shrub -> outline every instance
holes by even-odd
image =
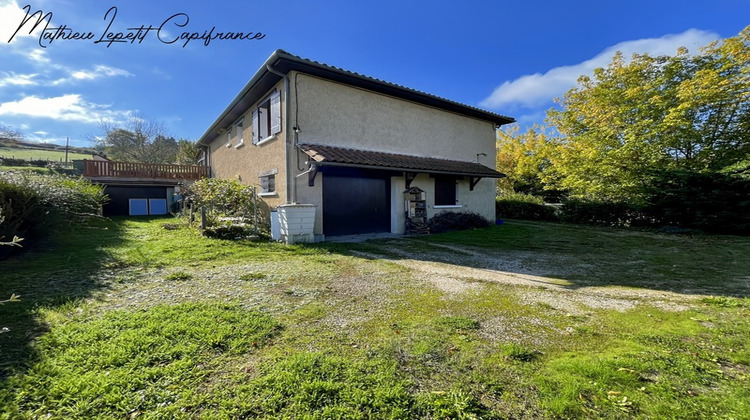
[[[741,168],[731,173],[701,173],[686,171],[663,171],[653,173],[644,191],[647,204],[646,210],[651,217],[663,224],[700,229],[711,232],[723,233],[750,234],[750,180]]]
[[[57,174],[40,174],[25,172],[0,172],[0,214],[3,220],[0,230],[0,237],[7,241],[15,236],[34,239],[38,239],[54,231],[97,216],[102,205],[107,200],[102,187],[94,184],[82,178],[74,178]],[[7,250],[1,251],[7,254]]]
[[[203,231],[204,236],[211,238],[230,240],[247,238],[249,236],[253,233],[252,229],[253,228],[243,224],[235,224],[231,225],[207,226]]]
[[[206,208],[206,227],[217,226],[206,230],[202,233],[210,238],[233,239],[249,235],[244,227],[227,227],[232,222],[226,222],[227,219],[235,219],[243,222],[251,218],[255,209],[255,188],[245,185],[233,180],[212,178],[205,178],[195,182],[185,192],[185,198],[197,212],[201,208]]]
[[[539,197],[517,193],[512,193],[499,196],[496,201],[496,213],[497,217],[516,219],[530,220],[553,221],[557,220],[556,210],[554,206],[545,205],[543,200]]]
[[[563,203],[560,217],[563,222],[605,226],[642,226],[648,224],[650,220],[646,216],[642,206],[624,202],[574,198],[568,198]]]
[[[191,185],[185,195],[190,198],[191,202],[198,207],[203,206],[216,210],[225,216],[244,216],[252,212],[253,208],[254,187],[244,185],[235,180],[231,180],[211,178],[204,178]]]
[[[453,230],[465,230],[469,229],[487,227],[491,225],[490,221],[489,221],[477,213],[468,211],[466,212],[442,212],[432,217],[428,223],[431,232],[438,233]]]
[[[0,157],[0,164],[7,166],[25,166],[40,167],[44,168],[51,162],[47,160],[37,159],[26,159],[14,158]]]

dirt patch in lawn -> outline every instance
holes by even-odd
[[[512,286],[523,286],[509,291],[516,294],[520,301],[530,304],[541,303],[572,314],[579,314],[595,309],[610,309],[626,311],[644,303],[665,310],[679,311],[688,309],[691,301],[700,297],[673,292],[615,286],[598,286],[580,287],[563,278],[573,273],[580,274],[596,268],[564,255],[525,251],[496,251],[460,246],[432,243],[415,252],[413,241],[402,240],[373,243],[379,251],[353,252],[359,256],[372,259],[385,259],[411,270],[414,277],[444,292],[448,296],[480,291],[489,284],[502,284]]]

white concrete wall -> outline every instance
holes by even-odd
[[[483,179],[475,186],[474,191],[470,191],[470,183],[468,177],[459,180],[457,187],[457,204],[453,206],[436,206],[434,200],[434,179],[426,174],[420,174],[411,182],[411,187],[418,187],[426,192],[427,210],[427,217],[430,218],[443,211],[453,211],[457,212],[468,211],[476,212],[491,221],[495,221],[495,179]],[[405,227],[405,212],[404,199],[405,181],[404,177],[391,177],[391,198],[392,220],[391,232],[396,233],[404,233]]]

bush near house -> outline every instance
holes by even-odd
[[[235,180],[207,178],[194,182],[185,193],[186,198],[196,212],[205,207],[207,224],[204,235],[224,239],[232,239],[238,237],[244,237],[253,231],[252,226],[248,227],[247,222],[253,219],[256,204],[254,187],[241,184]]]
[[[534,196],[520,193],[506,193],[496,198],[496,213],[497,217],[504,218],[545,221],[553,221],[557,220],[556,210],[554,206],[546,205],[541,197]]]
[[[749,165],[745,163],[744,168],[736,164],[737,170],[725,173],[703,173],[679,170],[662,171],[654,172],[650,181],[644,189],[646,204],[645,209],[649,216],[663,224],[698,229],[714,233],[750,234],[750,179],[747,175]]]
[[[27,239],[26,244],[31,240],[39,239],[48,235],[52,232],[75,224],[97,216],[102,205],[106,200],[102,187],[94,184],[82,178],[77,178],[56,174],[39,174],[28,172],[4,172],[0,173],[0,214],[4,222],[0,226],[0,240],[8,241],[17,236]],[[4,247],[0,252],[1,257],[19,247]]]
[[[489,221],[479,214],[471,211],[465,212],[442,212],[432,217],[428,222],[430,232],[435,233],[457,230],[463,230],[487,227],[491,225],[490,221]]]
[[[620,201],[569,198],[564,200],[560,213],[560,220],[564,222],[601,226],[619,226],[623,227],[634,226],[645,226],[654,222],[649,220],[642,206]]]
[[[504,194],[498,197],[496,203],[497,217],[526,220],[553,221],[557,220],[568,223],[604,226],[631,227],[650,227],[654,228],[675,227],[682,229],[693,229],[713,233],[749,235],[750,231],[750,178],[747,174],[749,165],[739,165],[731,171],[707,173],[679,170],[655,170],[644,174],[639,200],[633,201],[586,197],[567,197],[558,210],[544,203],[540,197],[517,193]]]

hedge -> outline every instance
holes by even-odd
[[[24,246],[53,232],[97,216],[101,207],[106,200],[102,187],[94,184],[82,178],[76,178],[58,174],[38,174],[26,172],[0,171],[0,231],[0,241],[9,241],[15,236],[25,238]],[[0,256],[7,255],[12,247],[1,247]]]

